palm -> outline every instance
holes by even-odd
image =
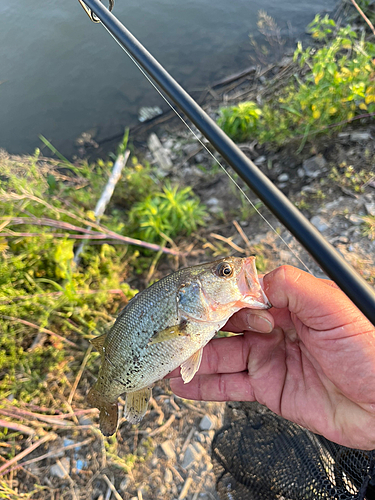
[[[340,291],[330,287],[327,283],[315,280],[313,296],[304,283],[300,283],[301,289],[292,297],[285,286],[269,290],[268,295],[272,303],[278,307],[271,310],[275,328],[268,334],[245,331],[243,336],[216,339],[206,346],[200,372],[190,384],[183,386],[178,378],[171,382],[172,389],[182,396],[193,399],[214,400],[237,400],[258,401],[280,415],[343,445],[368,449],[375,449],[375,329]],[[226,327],[231,331],[240,331],[241,320],[232,319]],[[316,279],[304,274],[302,278],[308,281]],[[295,288],[297,280],[289,280]]]

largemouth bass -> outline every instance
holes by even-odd
[[[213,262],[182,269],[167,276],[136,295],[120,313],[115,323],[109,332],[96,338],[91,341],[101,354],[101,364],[98,380],[88,393],[88,403],[100,410],[100,429],[104,435],[111,435],[116,431],[118,419],[117,397],[126,393],[126,401],[124,415],[130,423],[137,423],[142,419],[146,411],[151,394],[151,385],[164,377],[177,367],[181,366],[181,375],[185,383],[191,381],[200,366],[203,348],[235,312],[242,308],[252,308],[265,309],[271,306],[260,285],[255,264],[255,257],[240,258],[230,257]]]

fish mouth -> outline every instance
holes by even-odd
[[[247,257],[238,278],[238,287],[244,298],[243,297],[244,306],[247,307],[263,309],[270,309],[272,306],[260,283],[255,264],[255,257]]]

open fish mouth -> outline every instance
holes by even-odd
[[[254,308],[264,309],[268,309],[272,307],[271,303],[263,290],[258,277],[255,262],[255,257],[249,257],[245,259],[243,267],[238,278],[238,288],[244,297],[243,302],[248,305]]]

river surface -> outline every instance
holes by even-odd
[[[84,131],[91,130],[99,142],[137,123],[138,110],[142,106],[162,105],[162,100],[126,55],[101,26],[90,21],[76,0],[0,0],[0,147],[13,154],[31,153],[40,145],[39,134],[45,135],[64,155],[72,156],[76,150],[75,139]],[[295,39],[303,34],[306,26],[317,13],[334,7],[336,0],[219,0],[116,0],[114,13],[179,82],[189,91],[205,88],[208,84],[251,65],[249,33],[257,35],[257,12],[262,9],[275,18],[284,35]]]

